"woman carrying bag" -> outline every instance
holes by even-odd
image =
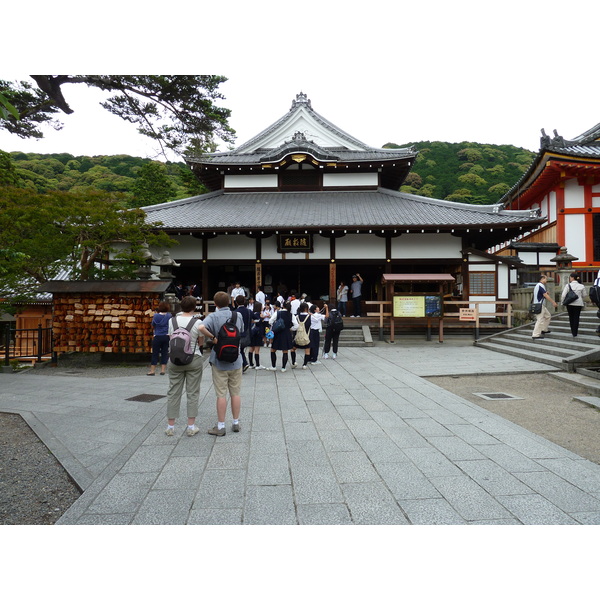
[[[565,299],[567,302],[566,306],[569,317],[570,326],[573,337],[577,337],[581,310],[584,306],[584,299],[587,295],[587,291],[580,281],[578,273],[572,273],[569,277],[569,281],[562,291],[561,301],[565,306]]]

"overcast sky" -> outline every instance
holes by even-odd
[[[594,36],[583,34],[587,23],[599,17],[595,2],[509,1],[497,4],[467,1],[447,2],[369,2],[370,11],[352,9],[348,3],[329,2],[281,8],[281,3],[228,2],[229,14],[184,2],[176,15],[136,14],[134,7],[108,0],[107,8],[119,6],[119,13],[105,11],[81,28],[67,22],[73,17],[64,10],[63,35],[48,36],[46,22],[59,10],[41,4],[30,27],[31,57],[13,56],[0,73],[4,79],[26,79],[29,72],[158,73],[218,73],[230,79],[220,87],[226,98],[221,104],[232,110],[230,125],[236,130],[238,146],[287,113],[298,91],[306,92],[316,112],[367,144],[378,148],[389,141],[399,144],[426,140],[510,144],[538,151],[541,127],[571,139],[600,122],[595,63],[597,48]],[[48,129],[44,141],[26,140],[0,132],[0,149],[42,153],[67,152],[77,155],[126,154],[154,158],[158,148],[128,124],[99,107],[100,93],[80,85],[62,87],[75,114],[60,116],[65,128],[58,132]],[[23,47],[23,37],[9,30],[5,47]]]

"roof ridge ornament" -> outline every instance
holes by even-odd
[[[290,110],[294,110],[297,106],[301,105],[305,105],[309,108],[312,108],[311,103],[312,102],[308,99],[307,95],[302,92],[300,92],[300,93],[296,95],[296,99],[292,101],[292,106]]]

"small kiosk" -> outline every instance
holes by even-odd
[[[444,284],[456,281],[452,275],[445,273],[438,274],[383,274],[382,281],[386,288],[386,297],[391,300],[390,327],[390,343],[394,343],[395,319],[427,319],[427,340],[431,341],[431,323],[433,318],[438,320],[438,342],[443,343],[443,300],[445,293]],[[407,293],[397,293],[394,286],[398,283],[404,283],[409,285],[403,287],[408,288]],[[434,289],[437,283],[437,290]]]

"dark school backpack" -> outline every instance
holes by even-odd
[[[589,297],[592,303],[596,305],[599,309],[600,307],[600,286],[596,285],[592,285],[590,288],[589,293]]]
[[[232,363],[236,361],[239,355],[240,351],[241,334],[237,324],[237,312],[232,312],[231,316],[219,329],[217,333],[217,341],[213,349],[214,349],[217,359],[224,362]]]
[[[332,328],[336,332],[343,330],[344,326],[343,319],[340,313],[336,310],[332,310],[332,311],[329,317],[327,326]]]
[[[178,325],[176,316],[171,318],[173,331],[170,335],[169,348],[169,360],[174,364],[180,366],[186,365],[191,363],[194,357],[196,344],[192,348],[192,342],[191,331],[197,319],[195,317],[191,318],[187,326],[181,327]]]

